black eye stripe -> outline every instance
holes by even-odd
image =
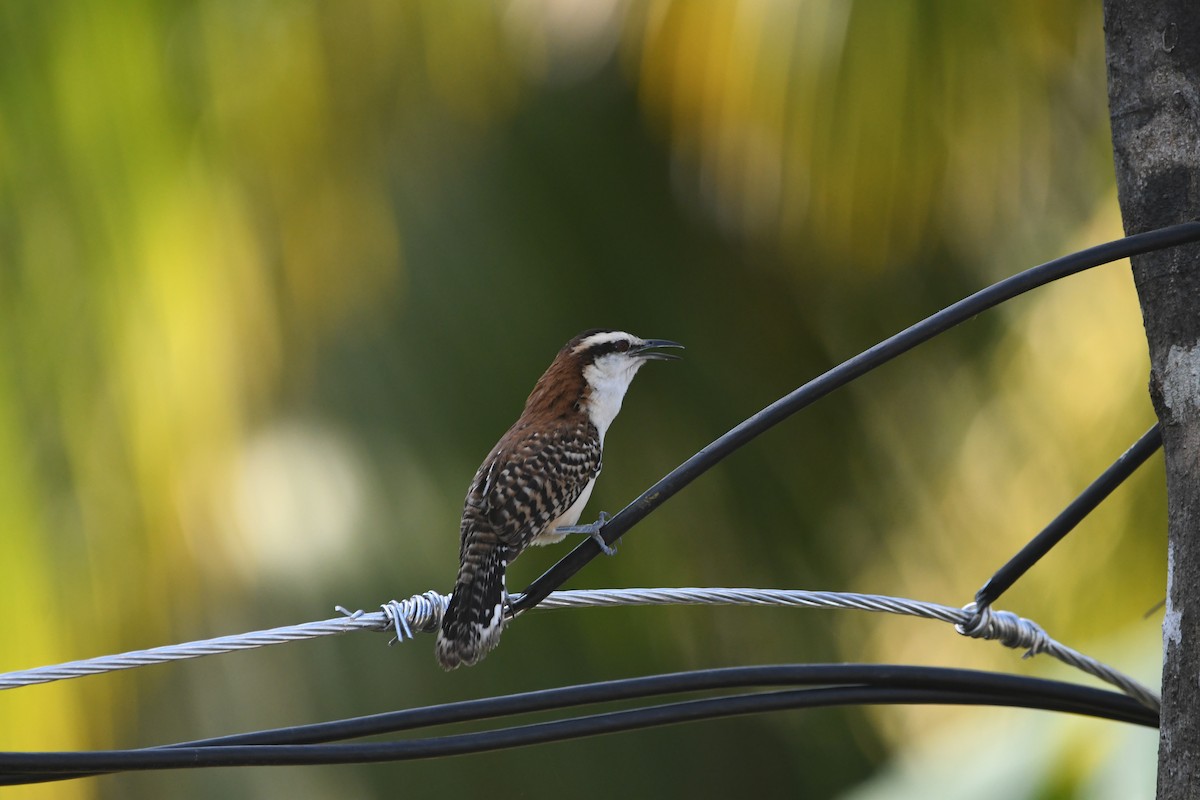
[[[586,356],[593,361],[603,356],[616,352],[627,352],[631,345],[628,339],[605,342],[593,346],[586,351]]]

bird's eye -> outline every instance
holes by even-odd
[[[617,352],[627,352],[630,347],[630,342],[626,340],[623,340],[616,343],[615,348]]]

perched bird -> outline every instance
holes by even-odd
[[[443,669],[478,663],[498,642],[503,626],[506,600],[505,573],[509,564],[528,546],[558,542],[568,533],[589,533],[610,554],[599,533],[606,517],[591,525],[575,526],[602,468],[602,451],[605,434],[621,407],[623,397],[637,371],[646,361],[678,358],[658,349],[682,347],[673,341],[640,338],[626,332],[598,329],[578,334],[563,347],[533,389],[518,420],[497,443],[480,466],[469,486],[460,527],[460,565],[455,586],[437,638],[436,656]]]

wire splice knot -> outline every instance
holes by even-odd
[[[1022,657],[1027,659],[1046,651],[1051,648],[1051,639],[1037,623],[1009,611],[995,610],[986,605],[980,607],[974,601],[964,606],[963,611],[970,616],[966,622],[955,625],[956,632],[973,638],[997,641],[1010,648],[1027,650]]]
[[[405,638],[414,639],[414,628],[417,632],[428,633],[436,632],[440,624],[448,603],[448,598],[433,589],[420,595],[414,595],[402,601],[392,600],[380,606],[387,620],[384,630],[395,630],[396,636],[388,644],[395,644],[403,642]]]

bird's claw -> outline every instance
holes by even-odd
[[[616,548],[608,544],[601,534],[603,528],[612,517],[601,510],[598,521],[585,525],[562,526],[555,529],[557,533],[570,534],[587,534],[600,548],[605,555],[612,556],[616,554]]]

